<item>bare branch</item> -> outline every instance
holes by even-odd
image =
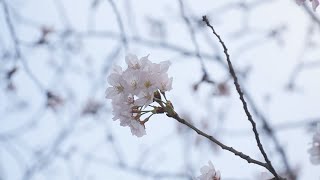
[[[251,113],[250,113],[242,91],[236,75],[232,64],[230,58],[230,54],[229,56],[227,48],[226,46],[219,35],[216,32],[213,27],[209,22],[206,16],[203,16],[203,21],[208,25],[206,26],[210,27],[213,33],[218,39],[224,50],[225,56],[226,54],[226,59],[228,63],[230,73],[234,80],[234,83],[237,91],[240,97],[240,99],[243,105],[244,110],[252,126],[255,137],[257,144],[257,145],[263,156],[265,160],[268,165],[268,169],[276,178],[277,179],[281,179],[273,167],[262,145],[260,140],[258,130],[257,132],[256,124],[252,117]]]
[[[232,147],[226,145],[221,142],[212,136],[207,134],[196,127],[187,121],[180,117],[178,117],[180,116],[176,113],[172,114],[168,114],[166,115],[175,119],[179,122],[187,126],[193,130],[200,135],[208,139],[213,142],[219,146],[223,149],[233,153],[237,156],[245,160],[249,163],[257,164],[258,165],[267,168],[265,169],[269,169],[269,168],[268,164],[262,162],[254,159],[247,155],[239,151],[238,151]]]
[[[7,4],[5,0],[1,0],[3,7],[4,10],[6,23],[8,24],[10,34],[13,40],[16,57],[15,63],[18,63],[16,62],[19,58],[25,71],[37,86],[41,91],[45,91],[45,89],[44,87],[32,72],[29,67],[27,61],[23,58],[20,47],[18,39],[9,13],[9,9]]]
[[[116,6],[113,0],[109,0],[108,2],[109,2],[115,15],[116,15],[117,21],[121,34],[122,41],[125,49],[126,51],[128,47],[128,42],[126,37],[124,29],[123,22],[120,15],[119,11]]]

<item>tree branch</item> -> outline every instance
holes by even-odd
[[[115,15],[116,15],[117,22],[121,33],[121,37],[125,50],[127,50],[128,46],[128,42],[126,37],[123,24],[119,11],[116,6],[113,0],[109,0],[108,2],[109,2]]]
[[[268,164],[254,159],[247,155],[239,151],[238,151],[232,147],[226,145],[221,142],[213,137],[213,136],[207,134],[196,127],[194,126],[190,123],[182,118],[176,113],[170,114],[170,113],[166,115],[175,119],[179,122],[187,126],[193,130],[200,135],[208,139],[213,142],[219,146],[223,149],[233,153],[234,154],[245,160],[249,163],[257,164],[258,165],[264,167],[269,170],[270,170],[270,168]]]
[[[9,9],[7,4],[5,0],[1,0],[1,3],[2,1],[5,16],[5,20],[8,26],[9,32],[11,36],[13,41],[16,58],[15,63],[19,58],[25,71],[31,79],[41,91],[45,91],[45,88],[32,72],[29,67],[27,61],[23,58],[20,47],[18,38],[17,37],[16,32],[13,25],[9,12]]]
[[[209,22],[206,16],[203,16],[203,20],[206,24],[209,28],[210,27],[213,33],[218,39],[220,43],[223,48],[226,59],[228,63],[229,71],[231,75],[233,78],[236,89],[240,97],[240,99],[243,105],[244,110],[252,126],[252,129],[254,133],[257,144],[257,145],[265,160],[268,165],[268,170],[277,178],[275,179],[280,179],[279,175],[277,173],[271,163],[262,145],[260,140],[258,130],[257,132],[256,124],[252,117],[252,116],[249,111],[248,108],[246,101],[245,101],[243,93],[239,84],[238,79],[236,75],[232,64],[230,58],[230,54],[229,56],[227,48],[226,46],[219,35],[220,34],[217,34],[213,27]]]

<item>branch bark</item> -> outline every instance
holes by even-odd
[[[252,117],[251,113],[250,113],[242,91],[236,75],[232,64],[230,59],[230,55],[228,54],[228,50],[225,44],[222,40],[219,34],[215,31],[213,27],[210,23],[206,16],[203,16],[203,20],[209,28],[211,28],[213,34],[218,38],[219,42],[223,48],[225,54],[229,69],[229,71],[234,80],[234,84],[238,93],[240,97],[240,99],[243,105],[243,108],[252,126],[252,129],[254,133],[257,144],[257,145],[265,160],[268,166],[268,168],[267,169],[274,175],[277,180],[280,179],[281,179],[275,170],[264,149],[260,139],[259,134],[256,127],[256,124]]]

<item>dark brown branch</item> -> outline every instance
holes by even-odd
[[[292,180],[296,179],[293,171],[290,165],[289,161],[283,148],[280,143],[279,139],[277,138],[273,128],[272,127],[268,122],[267,118],[259,111],[252,97],[247,93],[246,94],[246,95],[248,103],[252,108],[254,114],[261,120],[263,128],[269,137],[271,138],[275,145],[276,150],[279,152],[280,156],[289,176]],[[244,92],[246,92],[245,90]]]
[[[230,54],[229,56],[227,48],[225,44],[222,40],[219,34],[217,34],[213,27],[209,22],[206,16],[203,16],[203,20],[206,24],[209,28],[210,27],[213,33],[218,39],[223,48],[226,59],[227,60],[230,73],[234,80],[234,83],[237,91],[240,97],[240,99],[243,105],[244,110],[252,126],[252,129],[254,133],[257,144],[257,145],[263,156],[265,160],[268,165],[268,167],[267,169],[277,178],[275,179],[280,179],[279,175],[277,173],[271,163],[266,153],[260,140],[258,130],[257,132],[256,124],[252,117],[252,116],[249,111],[247,104],[244,98],[244,96],[239,84],[238,79],[236,75],[232,64],[230,58]]]
[[[239,151],[238,151],[232,147],[226,145],[221,142],[213,137],[213,136],[207,134],[196,127],[194,126],[190,123],[182,118],[181,119],[177,113],[169,113],[166,115],[175,119],[179,122],[187,126],[193,130],[200,135],[208,139],[213,142],[219,146],[223,149],[233,153],[234,154],[245,160],[249,163],[257,164],[258,165],[267,168],[265,169],[269,169],[269,168],[268,164],[254,159],[247,155]]]

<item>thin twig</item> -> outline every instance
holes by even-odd
[[[7,4],[5,0],[1,0],[3,6],[5,17],[6,22],[8,26],[9,31],[13,41],[15,53],[16,55],[16,62],[19,58],[25,71],[34,82],[38,88],[42,91],[46,91],[44,87],[32,72],[29,67],[27,62],[26,61],[23,57],[21,52],[18,39],[9,13],[9,9]]]
[[[246,94],[246,96],[248,103],[252,108],[254,114],[261,120],[263,128],[267,134],[272,140],[274,143],[276,149],[279,153],[283,163],[286,169],[287,173],[291,180],[292,180],[296,179],[293,171],[291,165],[290,167],[289,159],[288,159],[283,147],[282,147],[278,138],[276,137],[275,130],[268,122],[267,118],[259,111],[252,97],[247,93]],[[243,91],[245,92],[247,91]]]
[[[119,11],[116,6],[113,0],[109,0],[110,6],[111,4],[112,10],[113,10],[115,15],[116,15],[117,22],[121,33],[122,41],[125,49],[126,51],[128,47],[128,43],[124,29],[123,22],[120,15]]]
[[[182,0],[179,0],[179,5],[181,13],[181,15],[185,22],[187,26],[190,33],[191,39],[194,45],[195,49],[195,51],[196,55],[200,62],[202,71],[203,71],[204,75],[207,75],[206,67],[205,67],[203,58],[202,58],[200,54],[200,50],[199,46],[197,42],[195,33],[194,28],[193,28],[191,23],[187,16],[186,16],[184,8],[184,4]]]
[[[183,0],[179,0],[180,9],[182,18],[183,18],[188,28],[191,38],[192,41],[194,45],[195,49],[195,54],[198,59],[199,59],[201,67],[202,72],[202,76],[201,80],[197,83],[196,84],[195,86],[198,86],[200,83],[205,82],[211,84],[215,84],[215,81],[210,78],[208,72],[204,63],[204,59],[203,59],[201,54],[200,53],[200,49],[198,43],[196,39],[196,35],[195,30],[191,23],[189,18],[187,17],[185,13],[185,9]]]
[[[260,140],[258,130],[257,132],[256,124],[252,117],[252,116],[249,111],[247,104],[244,98],[244,96],[239,84],[238,79],[236,75],[232,64],[230,58],[230,54],[229,56],[227,48],[225,44],[222,40],[219,34],[217,34],[213,27],[209,22],[206,16],[203,16],[203,20],[206,24],[209,28],[210,27],[213,33],[218,39],[224,50],[224,54],[225,54],[231,76],[233,77],[235,86],[238,93],[240,97],[240,99],[243,105],[244,110],[252,126],[252,129],[254,133],[257,144],[257,145],[263,156],[265,160],[268,165],[268,170],[277,178],[275,179],[280,179],[279,175],[277,173],[271,163],[262,145]]]

